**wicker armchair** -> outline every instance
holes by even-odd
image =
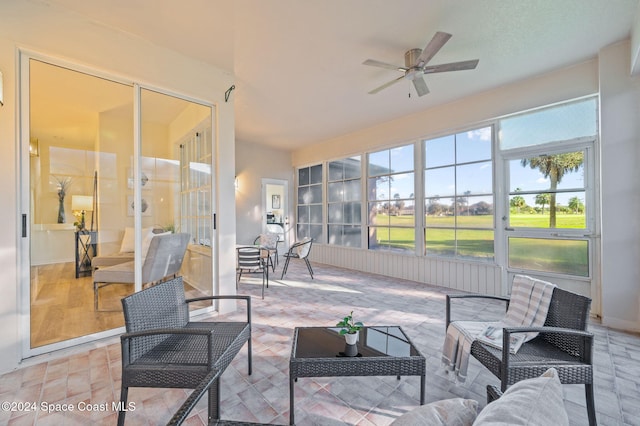
[[[524,379],[541,376],[549,367],[554,367],[558,372],[560,380],[563,384],[584,384],[589,425],[597,425],[596,421],[593,386],[593,334],[586,331],[591,299],[556,287],[553,293],[546,320],[542,327],[517,327],[503,329],[503,348],[508,348],[511,334],[534,331],[540,333],[536,338],[523,344],[515,355],[507,349],[503,351],[475,340],[471,346],[471,355],[500,379],[502,392],[508,386]],[[472,294],[463,294],[459,295],[446,295],[446,329],[451,321],[451,300],[466,298],[488,298],[502,300],[508,305],[509,299],[504,297]],[[494,391],[492,397],[496,396]]]
[[[126,331],[121,337],[122,363],[121,407],[126,407],[128,387],[197,388],[212,370],[221,375],[245,343],[248,342],[248,374],[251,374],[251,301],[249,296],[208,296],[186,300],[181,276],[128,296],[122,300]],[[197,300],[243,299],[246,303],[246,322],[190,322],[188,304]],[[209,422],[219,418],[220,386],[217,375],[212,385],[207,387],[209,395]],[[126,411],[122,410],[118,416],[118,425],[124,425]]]

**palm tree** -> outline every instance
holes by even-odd
[[[519,215],[520,211],[520,207],[521,208],[526,206],[526,202],[524,198],[521,196],[517,195],[510,199],[510,206],[516,208],[516,211]]]
[[[551,155],[543,155],[535,158],[525,159],[521,161],[523,167],[529,166],[533,169],[537,168],[545,177],[550,179],[550,199],[549,203],[550,217],[550,221],[549,228],[556,228],[556,193],[557,185],[566,173],[572,171],[578,171],[584,160],[582,151]]]
[[[541,194],[537,194],[535,198],[535,204],[543,206],[542,207],[542,214],[544,214],[544,207],[550,203],[550,199],[551,197],[549,193],[543,193]]]
[[[579,197],[575,196],[571,198],[570,197],[568,204],[569,208],[573,210],[573,212],[577,214],[578,213],[584,210],[584,205]]]

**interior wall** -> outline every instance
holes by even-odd
[[[599,63],[601,102],[601,200],[602,206],[602,318],[603,324],[616,328],[640,331],[640,251],[640,170],[638,166],[640,160],[640,76],[630,77],[630,42],[624,42],[607,47],[600,52]]]
[[[0,210],[0,267],[4,273],[0,286],[3,296],[0,300],[0,317],[3,325],[0,329],[0,373],[15,369],[23,358],[22,341],[29,338],[23,326],[29,314],[21,309],[24,297],[28,301],[28,289],[19,289],[24,279],[21,275],[28,267],[29,254],[22,243],[20,220],[22,214],[28,214],[28,200],[21,202],[22,190],[20,183],[20,155],[27,154],[19,127],[17,98],[18,90],[18,50],[24,49],[139,82],[158,88],[218,105],[216,119],[218,145],[213,148],[217,158],[218,186],[216,191],[218,220],[217,237],[219,258],[215,259],[218,285],[214,292],[218,294],[235,294],[235,282],[235,210],[233,183],[235,155],[233,102],[224,103],[224,93],[234,82],[233,74],[191,59],[151,44],[139,38],[94,23],[79,15],[45,2],[15,2],[0,4],[3,24],[0,28],[0,67],[4,80],[4,106],[0,107],[0,144],[5,160],[0,172],[0,182],[5,208]],[[234,302],[223,302],[219,308],[222,313],[236,308]]]
[[[269,178],[289,181],[289,193],[287,197],[288,206],[287,210],[293,213],[293,174],[291,164],[291,152],[273,149],[260,145],[247,142],[236,141],[236,174],[238,181],[238,187],[236,191],[236,199],[237,221],[236,236],[238,243],[252,243],[257,235],[262,232],[262,215],[262,178]]]

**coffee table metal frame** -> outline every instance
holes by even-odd
[[[289,366],[290,380],[290,425],[294,425],[294,382],[301,377],[326,377],[349,376],[398,376],[420,376],[420,404],[424,406],[425,398],[425,382],[426,360],[399,326],[372,326],[364,328],[380,328],[397,327],[418,355],[410,356],[377,356],[357,357],[331,356],[304,358],[296,358],[299,330],[304,329],[319,328],[329,329],[333,327],[295,327]]]

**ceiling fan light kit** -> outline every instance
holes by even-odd
[[[370,91],[369,94],[374,94],[390,86],[403,79],[412,81],[415,89],[419,96],[425,95],[430,92],[423,77],[426,74],[475,69],[479,61],[478,59],[442,64],[438,65],[428,66],[429,62],[451,37],[453,35],[443,32],[437,32],[432,39],[424,49],[415,48],[410,50],[405,53],[405,66],[403,67],[371,59],[367,59],[363,64],[402,72],[404,75]]]

